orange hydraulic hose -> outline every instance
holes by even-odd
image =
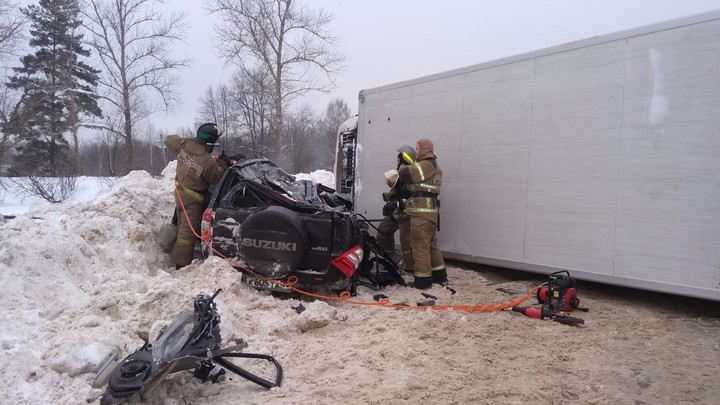
[[[327,301],[338,301],[353,305],[372,306],[397,309],[442,310],[449,310],[475,312],[488,312],[499,311],[519,305],[534,295],[537,290],[540,286],[535,287],[523,296],[515,300],[509,302],[491,305],[450,305],[448,304],[428,306],[392,304],[388,299],[382,299],[377,302],[355,301],[350,299],[351,295],[349,291],[343,291],[337,296],[329,296],[313,293],[299,289],[295,287],[298,281],[297,276],[291,276],[285,281],[269,278],[254,272],[245,265],[227,257],[212,247],[212,243],[208,240],[204,240],[196,231],[193,227],[188,215],[176,182],[175,188],[177,196],[186,219],[191,230],[194,236],[201,240],[212,252],[230,263],[234,267],[239,268],[265,281],[276,283],[289,288],[293,291],[306,296]]]

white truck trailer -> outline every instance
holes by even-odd
[[[447,258],[543,273],[566,270],[579,279],[716,300],[720,300],[720,11],[597,37],[360,92],[357,124],[348,121],[341,129],[337,177],[338,191],[352,193],[356,211],[374,219],[381,216],[382,192],[387,190],[382,174],[395,166],[396,148],[424,137],[432,139],[443,173],[439,246]]]

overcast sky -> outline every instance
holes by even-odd
[[[309,95],[305,99],[319,114],[333,98],[343,98],[357,113],[357,94],[361,90],[463,67],[578,40],[713,10],[720,9],[720,0],[450,0],[305,0],[315,7],[324,7],[335,15],[330,31],[340,37],[339,47],[349,59],[345,71],[336,78],[337,88],[330,93]],[[177,47],[177,53],[195,58],[192,66],[183,72],[182,94],[184,102],[175,114],[156,117],[152,125],[166,133],[173,132],[178,126],[191,127],[197,117],[198,99],[210,85],[219,85],[230,73],[223,70],[223,61],[218,59],[212,45],[212,18],[205,13],[200,0],[170,0],[169,8],[187,11],[190,15],[187,43]]]

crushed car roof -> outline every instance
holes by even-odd
[[[309,180],[298,180],[293,176],[289,174],[268,159],[262,158],[260,159],[250,159],[239,162],[232,167],[238,174],[246,180],[249,180],[266,187],[296,202],[302,203],[319,207],[328,207],[318,196],[315,184]]]

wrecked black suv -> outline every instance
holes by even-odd
[[[291,292],[290,288],[282,284],[297,279],[295,287],[302,290],[327,292],[347,290],[353,293],[361,276],[379,285],[381,279],[391,279],[404,284],[395,264],[384,255],[367,231],[367,224],[359,220],[355,214],[348,210],[349,204],[330,188],[305,180],[297,180],[266,158],[244,160],[228,168],[223,178],[214,188],[208,206],[203,215],[201,228],[203,241],[202,248],[204,256],[215,255],[232,259],[231,263],[243,273],[242,280],[255,288],[280,292]]]

